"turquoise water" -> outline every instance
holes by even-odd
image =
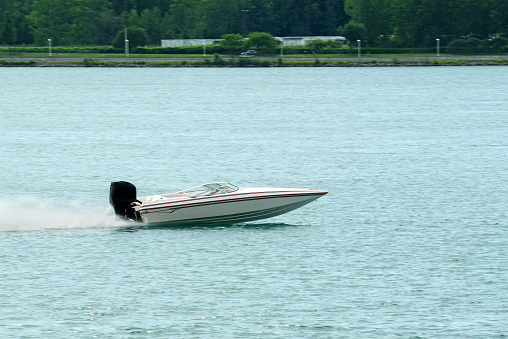
[[[0,284],[0,338],[240,338],[500,338],[508,336],[507,204],[508,188],[508,67],[483,67],[195,69],[1,68],[2,89],[0,93]],[[274,186],[324,189],[331,193],[305,207],[273,219],[230,226],[165,228],[133,227],[115,219],[108,205],[109,183],[124,179],[137,185],[139,196],[174,191],[213,181],[229,181],[240,186]]]

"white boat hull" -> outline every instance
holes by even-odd
[[[289,191],[262,193],[238,194],[215,196],[211,198],[201,198],[184,201],[154,204],[144,204],[138,209],[143,223],[150,224],[224,224],[245,222],[269,218],[283,214],[305,205],[327,193],[323,191],[303,190],[297,191]]]

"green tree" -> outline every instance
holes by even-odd
[[[352,45],[358,40],[365,41],[367,36],[367,30],[364,24],[353,21],[350,22],[343,26],[339,27],[337,31],[339,35],[343,36],[348,40],[350,48],[352,48]]]
[[[274,11],[275,19],[277,24],[273,33],[278,36],[291,36],[292,26],[292,15],[291,11],[292,7],[292,1],[284,0],[274,0],[274,5],[275,10]]]
[[[5,11],[3,17],[3,21],[0,25],[0,42],[7,45],[14,45],[17,41],[17,31],[15,26],[15,22],[12,15],[10,11]]]
[[[396,47],[409,47],[415,45],[415,37],[416,25],[413,12],[414,10],[414,0],[392,0],[391,9],[392,7],[392,25],[393,29],[392,42]]]
[[[485,19],[489,17],[489,5],[488,1],[470,0],[455,0],[452,8],[453,18],[453,35],[457,37],[464,36],[487,38],[489,37],[490,21]]]
[[[316,18],[322,15],[319,4],[312,0],[293,0],[291,5],[289,9],[289,14],[291,22],[290,35],[301,35],[305,36],[309,35],[313,35],[313,29],[316,29],[316,24],[320,23],[316,22]]]
[[[7,9],[12,13],[12,17],[14,21],[16,30],[17,40],[16,44],[33,44],[33,34],[28,21],[28,17],[32,9],[32,0],[8,0],[3,3],[10,3]],[[2,11],[0,9],[0,14]]]
[[[146,31],[148,39],[148,44],[155,45],[160,44],[161,39],[164,38],[163,33],[163,20],[162,13],[158,7],[151,9],[147,9],[143,10],[140,20],[142,26]]]
[[[365,25],[368,43],[375,44],[379,41],[381,41],[392,33],[393,29],[390,24],[391,22],[391,4],[390,0],[345,0],[345,11],[352,17],[351,21]]]
[[[430,47],[435,45],[437,38],[442,39],[442,45],[454,35],[452,28],[454,4],[450,1],[428,0],[391,0],[393,43],[398,46],[403,47]]]
[[[337,26],[341,26],[346,24],[350,20],[344,9],[344,0],[323,0],[323,11],[322,9],[323,15],[320,19],[322,22],[322,31],[315,35],[335,35]]]
[[[127,25],[131,27],[141,27],[142,25],[140,17],[136,9],[132,9],[128,12],[127,19]]]
[[[121,18],[116,14],[112,8],[110,8],[105,11],[101,11],[97,16],[94,21],[94,25],[90,27],[90,32],[95,36],[94,40],[96,44],[101,45],[109,45],[116,35],[118,29],[121,25]]]
[[[229,52],[231,55],[233,51],[235,52],[239,52],[242,48],[244,43],[243,40],[243,36],[240,34],[226,34],[221,37],[222,40],[220,44],[226,49],[230,51]]]
[[[273,0],[249,0],[245,5],[245,9],[249,10],[246,17],[246,27],[247,31],[246,34],[249,32],[257,31],[275,33],[277,29],[277,20],[275,12],[275,5]]]
[[[46,45],[49,37],[56,44],[92,44],[97,43],[96,36],[93,32],[98,25],[98,19],[102,12],[107,12],[109,4],[108,0],[81,0],[76,2],[67,0],[34,0],[33,5],[33,10],[30,14],[30,19],[34,34],[34,40],[37,45]]]
[[[171,16],[167,11],[162,18],[161,27],[161,38],[164,39],[172,39],[176,38],[176,35],[175,30],[172,24],[172,18]]]
[[[47,44],[47,39],[51,38],[54,44],[59,43],[66,43],[65,37],[70,30],[70,15],[68,3],[64,0],[34,0],[33,5],[33,10],[30,15],[30,19],[36,45],[42,46]]]
[[[498,34],[505,37],[508,37],[508,1],[504,0],[490,0],[490,11],[488,21],[491,24],[490,31],[494,36]]]
[[[246,42],[246,48],[253,48],[265,53],[269,53],[273,51],[273,50],[277,48],[277,42],[274,37],[270,34],[265,32],[253,32],[248,35],[248,39]]]
[[[140,27],[134,27],[127,27],[127,36],[129,43],[129,51],[133,50],[139,46],[146,46],[148,38],[146,32],[146,30]],[[125,29],[121,29],[117,34],[112,43],[113,47],[119,49],[123,49],[125,46]]]
[[[203,16],[204,2],[200,0],[174,0],[170,7],[171,24],[174,28],[175,33],[177,38],[187,39],[192,38],[202,38],[203,36],[204,27]]]
[[[102,33],[105,28],[104,16],[109,16],[112,12],[108,11],[109,7],[107,0],[83,0],[80,2],[76,2],[69,8],[70,16],[69,24],[70,30],[67,34],[67,44],[76,44],[80,45],[99,44],[105,40],[102,37]]]
[[[243,1],[231,0],[208,0],[206,3],[206,8],[204,16],[204,38],[216,38],[225,34],[234,33],[240,33],[242,29],[242,14],[241,10],[243,5]]]

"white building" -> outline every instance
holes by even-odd
[[[278,37],[274,38],[278,41],[278,43],[284,46],[304,46],[310,41],[316,40],[333,41],[340,41],[345,44],[347,41],[345,37],[339,36],[299,36],[297,37]],[[220,43],[221,39],[166,39],[161,41],[161,47],[179,47],[202,46],[206,46],[218,44]]]
[[[216,44],[220,43],[220,39],[168,39],[164,40],[161,40],[161,46],[164,47],[181,47],[202,46],[207,46]]]
[[[347,41],[346,38],[341,36],[300,36],[296,37],[276,37],[276,38],[281,45],[286,46],[304,46],[309,42],[314,40],[333,41],[341,41],[344,45]]]

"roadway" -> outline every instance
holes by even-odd
[[[451,56],[408,56],[380,57],[372,55],[352,56],[323,56],[319,57],[309,56],[282,55],[283,62],[315,62],[317,58],[321,62],[382,62],[392,62],[395,60],[402,62],[408,61],[413,62],[446,61],[485,61],[508,60],[508,55],[493,55]],[[0,60],[15,62],[20,61],[32,61],[43,64],[60,63],[83,63],[84,58],[99,62],[128,63],[158,63],[181,62],[185,61],[190,62],[204,61],[206,59],[213,60],[214,55],[185,57],[175,56],[156,57],[142,56],[114,56],[89,56],[85,57],[81,56],[61,56],[56,55],[44,57],[22,56],[0,56]],[[248,57],[257,60],[277,62],[279,55],[272,56],[262,56]],[[238,56],[222,56],[222,60],[234,59],[238,59]]]

